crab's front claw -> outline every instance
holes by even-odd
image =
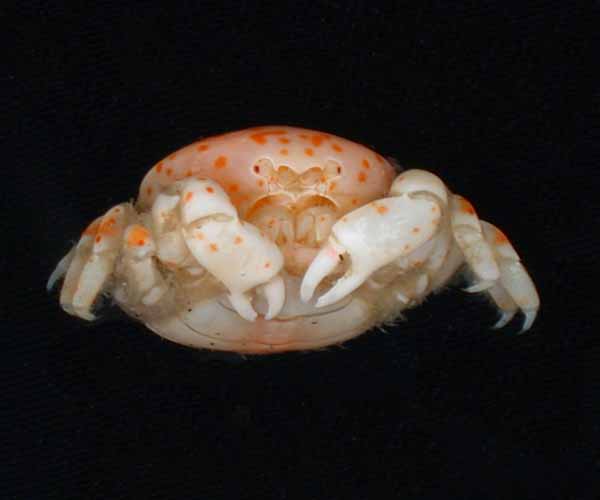
[[[249,321],[255,321],[257,314],[252,305],[248,292],[256,287],[267,298],[268,306],[267,319],[273,318],[281,311],[285,298],[285,287],[279,273],[283,267],[284,259],[278,247],[251,224],[240,221],[235,208],[219,184],[211,180],[199,180],[193,179],[183,182],[181,190],[182,206],[181,204],[182,233],[188,249],[200,265],[225,285],[229,292],[228,297],[233,308],[244,318]]]
[[[350,264],[347,272],[335,284],[331,289],[317,300],[316,307],[324,307],[342,299],[362,285],[373,272],[401,257],[406,256],[421,246],[431,238],[439,225],[441,209],[438,203],[429,198],[414,197],[408,194],[403,194],[399,196],[377,200],[346,215],[332,227],[332,233],[326,244],[317,255],[306,272],[301,285],[301,299],[307,303],[312,297],[319,283],[343,261],[346,253],[350,258]]]

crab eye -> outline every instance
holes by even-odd
[[[265,158],[262,158],[255,162],[254,163],[252,169],[255,174],[265,177],[272,175],[276,172],[275,171],[273,164],[270,160]]]
[[[342,169],[341,165],[337,162],[333,160],[329,160],[325,163],[324,170],[325,175],[328,179],[334,177],[341,175]]]

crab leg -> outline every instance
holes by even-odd
[[[350,254],[351,264],[346,275],[339,279],[332,289],[317,300],[316,307],[323,307],[342,299],[361,285],[374,271],[415,250],[431,238],[437,229],[440,217],[432,217],[433,213],[440,215],[437,202],[422,198],[412,198],[406,193],[400,196],[381,199],[353,211],[334,224],[331,235],[327,243],[320,251],[305,274],[301,287],[301,298],[305,303],[311,299],[317,286],[326,276],[332,272],[345,254]]]
[[[521,331],[525,331],[529,329],[535,320],[540,303],[539,297],[534,284],[521,262],[517,253],[504,233],[490,223],[482,221],[483,234],[492,248],[498,262],[500,273],[499,281],[489,293],[504,314],[496,325],[497,329],[509,321],[517,308],[523,312],[525,318]]]
[[[471,292],[478,292],[490,288],[500,276],[500,272],[491,248],[484,236],[479,219],[471,203],[461,196],[454,195],[451,199],[451,224],[454,237],[468,264],[481,282],[465,290]]]
[[[285,288],[282,282],[276,279],[283,266],[283,256],[278,247],[251,224],[240,221],[235,208],[219,184],[211,180],[201,180],[191,179],[181,183],[181,220],[183,224],[182,233],[186,244],[193,257],[209,272],[224,284],[229,291],[229,298],[232,305],[241,316],[249,321],[253,321],[257,315],[252,306],[250,296],[246,293],[260,285],[264,285],[263,289],[268,302],[268,316],[273,317],[281,311],[285,296]]]
[[[135,303],[139,302],[149,306],[156,304],[168,289],[164,280],[158,271],[153,258],[155,254],[156,246],[149,230],[138,224],[131,224],[125,231],[124,237],[123,264],[128,281],[128,299]]]
[[[60,295],[60,303],[64,310],[76,316],[72,306],[73,296],[78,286],[78,282],[82,271],[90,255],[96,233],[100,224],[101,218],[98,218],[85,229],[79,241],[63,259],[59,263],[51,275],[47,285],[48,290],[52,289],[57,281],[64,276],[64,280]],[[86,319],[93,319],[93,316],[89,315]]]
[[[89,320],[94,320],[94,316],[90,311],[91,306],[113,270],[120,246],[129,208],[127,204],[122,204],[114,207],[102,217],[91,224],[84,232],[76,247],[60,261],[48,284],[50,287],[60,277],[68,264],[63,287],[61,291],[60,301],[64,310],[73,315]]]
[[[510,322],[518,310],[517,306],[505,289],[501,285],[497,283],[487,291],[500,310],[501,316],[497,322],[493,326],[494,329],[500,329]]]
[[[258,287],[258,291],[263,294],[267,301],[268,305],[268,309],[264,319],[269,320],[277,316],[284,306],[285,298],[285,286],[283,278],[279,275],[277,275],[265,284]]]

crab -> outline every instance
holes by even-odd
[[[540,304],[536,288],[504,232],[480,219],[469,200],[452,193],[437,175],[421,169],[402,170],[391,161],[363,145],[326,133],[286,126],[271,126],[246,129],[200,140],[169,155],[151,168],[141,183],[137,203],[119,203],[89,225],[69,253],[58,264],[48,282],[48,289],[64,277],[59,302],[66,312],[89,321],[95,318],[94,307],[100,295],[109,295],[128,314],[143,321],[150,330],[174,342],[198,348],[249,353],[263,353],[311,349],[341,343],[378,325],[392,322],[406,309],[419,304],[465,267],[474,281],[465,291],[487,293],[502,315],[494,327],[504,327],[519,310],[524,316],[522,332],[532,327]]]

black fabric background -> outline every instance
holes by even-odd
[[[19,2],[19,7],[1,6],[4,61],[0,70],[2,90],[2,308],[0,412],[0,497],[12,499],[80,498],[333,499],[599,499],[600,463],[598,436],[599,363],[597,226],[600,214],[597,134],[592,133],[591,112],[597,109],[598,10],[583,2],[421,2],[388,4],[360,2],[170,2],[165,4],[106,2],[76,3]],[[253,124],[294,124],[327,131],[368,144],[405,164],[429,168],[474,203],[480,215],[502,227],[510,236],[540,289],[542,315],[528,334],[517,337],[518,322],[500,331],[489,330],[497,315],[485,300],[453,289],[431,299],[388,333],[373,332],[339,347],[316,352],[247,358],[196,351],[166,342],[113,311],[92,325],[67,316],[43,287],[50,272],[88,222],[113,204],[132,198],[145,171],[161,157],[196,138]]]

